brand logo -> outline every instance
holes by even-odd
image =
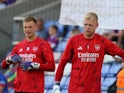
[[[83,50],[82,46],[80,46],[76,49],[79,50]]]

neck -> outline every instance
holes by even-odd
[[[26,40],[30,42],[34,41],[36,38],[36,36],[32,37],[26,37]]]
[[[95,34],[91,35],[88,35],[84,34],[84,38],[88,39],[92,39],[93,38]]]

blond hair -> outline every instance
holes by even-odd
[[[30,16],[28,17],[26,17],[23,21],[23,22],[27,22],[34,21],[32,22],[37,23],[37,21],[34,17]]]
[[[84,17],[84,19],[92,19],[96,22],[98,22],[98,17],[96,13],[92,12],[88,12]]]

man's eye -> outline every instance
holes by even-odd
[[[29,26],[29,28],[32,28],[32,26]]]

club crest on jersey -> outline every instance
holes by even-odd
[[[33,49],[34,52],[38,51],[38,47],[36,46],[34,46]]]
[[[96,51],[99,51],[100,49],[100,45],[99,44],[95,44],[95,46],[94,47]]]
[[[83,50],[82,46],[80,46],[76,49],[79,50]]]

